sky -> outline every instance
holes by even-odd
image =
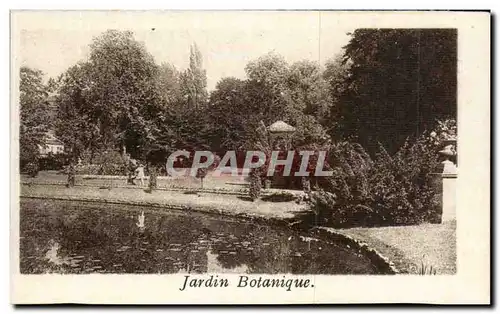
[[[312,11],[283,11],[279,12],[247,11],[176,11],[113,12],[89,11],[83,12],[67,11],[65,12],[24,12],[13,16],[13,37],[14,57],[19,66],[24,65],[42,70],[46,75],[46,79],[57,76],[79,61],[87,59],[89,52],[89,45],[94,37],[109,29],[132,30],[137,40],[143,42],[158,64],[168,62],[182,70],[188,67],[189,59],[189,48],[192,43],[197,44],[203,56],[203,65],[206,70],[208,90],[213,90],[216,84],[221,78],[231,76],[239,78],[245,78],[244,68],[247,63],[271,51],[282,55],[289,64],[305,59],[318,61],[322,64],[341,53],[350,38],[346,33],[354,30],[343,22],[346,18],[324,12]]]

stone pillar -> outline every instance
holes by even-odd
[[[452,161],[450,159],[456,158],[456,152],[455,148],[453,144],[449,144],[439,153],[446,158],[442,163],[443,165],[443,171],[441,176],[442,180],[442,212],[441,223],[449,221],[456,220],[456,183],[458,171],[456,164]],[[448,142],[450,143],[456,140],[452,140]]]
[[[444,168],[442,175],[442,222],[451,221],[456,219],[456,189],[457,169],[453,162],[447,160],[443,162]]]

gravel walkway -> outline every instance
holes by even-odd
[[[268,202],[260,200],[253,202],[245,197],[233,195],[220,195],[212,193],[184,194],[184,192],[174,191],[155,191],[149,193],[141,189],[133,189],[121,187],[109,188],[111,189],[88,186],[81,186],[70,188],[58,185],[21,184],[21,196],[25,197],[46,198],[51,198],[69,200],[98,201],[102,202],[119,203],[138,205],[149,205],[155,207],[160,207],[189,210],[195,208],[200,211],[210,212],[222,214],[235,215],[264,218],[285,219],[293,218],[296,213],[305,210],[305,204],[300,205],[293,202]]]

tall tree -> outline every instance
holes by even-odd
[[[295,126],[297,130],[294,136],[293,143],[295,147],[315,143],[322,143],[328,140],[329,138],[321,123],[327,123],[327,116],[331,102],[327,83],[323,77],[320,66],[315,62],[304,60],[292,64],[289,69],[287,81],[287,89],[285,93],[285,98],[287,102],[286,108],[289,122]]]
[[[206,105],[208,99],[206,70],[203,67],[203,60],[202,55],[197,45],[193,44],[190,48],[189,68],[181,74],[181,90],[186,104],[191,108],[197,109]]]
[[[181,103],[182,96],[181,94],[180,77],[180,73],[174,65],[167,63],[161,63],[159,70],[158,83],[165,99],[166,103],[170,106],[175,106]]]
[[[273,52],[270,52],[248,63],[245,68],[248,79],[247,90],[247,102],[254,107],[254,111],[261,115],[261,119],[267,125],[277,120],[285,120],[288,118],[286,114],[287,112],[286,108],[287,104],[284,96],[287,89],[288,65],[284,58],[280,55]]]
[[[61,84],[56,97],[57,109],[57,116],[55,128],[57,137],[61,139],[65,145],[72,153],[74,158],[78,157],[85,151],[89,152],[92,157],[103,145],[98,122],[100,111],[96,112],[94,105],[91,101],[92,91],[91,70],[91,65],[85,62],[81,62],[69,68],[61,77]]]
[[[161,116],[166,95],[162,94],[163,89],[160,85],[159,68],[142,43],[135,40],[132,32],[109,30],[96,37],[91,43],[89,60],[70,68],[62,77],[59,96],[59,121],[58,134],[78,155],[84,150],[90,150],[92,154],[99,150],[113,150],[120,148],[128,152],[134,157],[144,157],[147,146],[153,143],[158,132],[157,123]]]
[[[227,77],[220,80],[217,84],[215,89],[210,95],[209,113],[211,122],[213,126],[214,134],[211,147],[215,151],[222,152],[226,150],[236,150],[241,149],[244,141],[245,125],[247,121],[252,114],[249,107],[245,101],[245,91],[246,85],[245,81],[231,77]]]
[[[46,133],[50,127],[50,119],[48,119],[48,108],[47,96],[48,98],[47,88],[43,83],[43,75],[42,71],[26,67],[21,67],[20,72],[20,97],[19,101],[20,107],[20,131],[19,135],[20,145],[20,160],[22,164],[29,162],[36,162],[39,155],[39,146],[43,146],[44,138]]]
[[[342,131],[341,125],[342,119],[342,101],[341,99],[344,94],[347,87],[348,71],[350,64],[351,63],[343,61],[343,55],[339,55],[326,62],[323,74],[324,79],[327,83],[329,91],[330,104],[328,113],[326,116],[326,122],[324,119],[322,123],[329,134],[329,135],[335,139],[340,140],[345,137]]]
[[[152,56],[146,49],[144,44],[135,40],[131,31],[123,31],[109,30],[96,38],[92,42],[89,62],[91,69],[90,73],[91,77],[90,98],[104,144],[108,149],[120,143],[133,155],[138,156],[146,140],[151,134],[152,125],[148,115],[152,117],[160,98],[155,81],[158,75],[158,68]]]
[[[457,31],[452,29],[359,29],[352,33],[352,37],[345,49],[344,61],[351,63],[348,72],[347,87],[341,98],[341,112],[344,133],[355,137],[372,152],[377,146],[377,142],[384,144],[390,152],[396,151],[404,142],[407,137],[417,135],[425,129],[431,129],[437,119],[456,115]]]

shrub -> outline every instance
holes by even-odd
[[[255,168],[251,170],[250,175],[250,183],[249,194],[250,198],[254,201],[256,200],[260,197],[261,193],[261,188],[262,188],[261,184],[260,171]]]
[[[367,206],[359,204],[353,206],[345,207],[339,206],[337,200],[337,195],[330,192],[320,190],[311,193],[309,202],[311,213],[309,216],[305,215],[302,219],[311,225],[326,225],[336,227],[350,227],[363,226],[367,225],[367,220],[371,218],[373,213],[371,208]]]
[[[95,164],[100,165],[100,169],[98,174],[103,175],[126,175],[126,162],[120,153],[116,151],[112,150],[107,150],[102,152],[101,152],[95,156],[93,160]]]
[[[393,156],[389,156],[381,146],[370,180],[372,203],[372,207],[376,208],[383,221],[393,224],[416,224],[424,221],[435,222],[436,212],[439,206],[435,201],[436,190],[432,186],[432,173],[437,171],[439,167],[437,150],[422,136],[412,144],[406,142],[400,150]]]
[[[311,191],[311,186],[310,179],[307,177],[302,177],[302,186],[304,193],[310,193]]]
[[[262,200],[266,201],[275,202],[288,202],[293,201],[297,198],[296,197],[294,194],[287,192],[278,192],[270,195],[264,196],[263,195]]]
[[[32,177],[36,177],[38,175],[39,169],[38,160],[36,160],[34,161],[26,162],[24,166],[21,171],[28,174],[28,175]]]
[[[439,168],[437,146],[433,143],[433,139],[425,133],[411,144],[408,140],[399,151],[391,157],[381,145],[377,155],[372,159],[360,145],[347,142],[342,142],[332,146],[329,155],[329,164],[332,168],[333,176],[326,178],[319,186],[325,190],[312,193],[309,205],[311,215],[308,219],[317,223],[340,227],[386,225],[398,225],[417,224],[425,221],[430,222],[437,222],[439,215],[439,208],[437,192],[432,183],[433,175]]]
[[[423,262],[421,262],[421,264],[417,271],[418,274],[421,275],[437,275],[437,269],[431,265],[428,265]]]
[[[65,166],[69,164],[70,156],[66,154],[52,154],[50,153],[46,156],[44,156],[39,158],[39,162],[40,170],[60,170],[64,169]]]
[[[88,154],[83,154],[82,159],[83,164],[78,166],[76,170],[77,174],[96,175],[127,175],[127,163],[120,153],[116,151],[109,150],[96,153],[91,159]],[[89,161],[92,160],[92,163]]]

